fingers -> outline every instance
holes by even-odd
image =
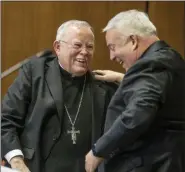
[[[13,167],[11,168],[19,171],[22,172],[30,172],[30,170],[24,165],[25,166],[19,166]]]
[[[96,171],[91,168],[93,167],[90,167],[90,166],[86,164],[85,167],[86,172],[93,172]]]
[[[87,161],[85,163],[85,168],[86,172],[90,172],[89,167]]]
[[[22,161],[16,160],[17,161],[13,161],[11,164],[11,168],[14,169],[19,170],[21,172],[30,172],[30,171],[23,161],[22,159]]]
[[[105,76],[99,75],[94,75],[95,79],[99,80],[106,81],[106,80]]]
[[[89,172],[87,163],[85,163],[85,168],[86,172]]]
[[[105,70],[93,70],[92,72],[96,74],[103,75],[107,74],[106,73]]]
[[[19,166],[15,167],[12,167],[12,169],[18,170],[20,172],[30,172],[30,170],[25,166]]]

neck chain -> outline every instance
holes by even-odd
[[[78,107],[77,112],[75,116],[74,121],[72,121],[71,117],[67,108],[66,105],[64,105],[67,115],[71,124],[72,128],[70,131],[68,129],[67,133],[70,134],[71,134],[71,138],[73,142],[73,144],[76,144],[77,137],[76,134],[80,134],[80,131],[79,130],[75,130],[75,127],[74,126],[76,122],[77,118],[79,114],[79,112],[82,102],[85,88],[86,82],[86,74],[85,77],[83,86],[82,93],[80,99],[80,101]]]

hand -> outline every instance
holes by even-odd
[[[96,169],[104,159],[99,157],[94,156],[92,152],[92,150],[86,155],[85,166],[86,172],[95,172]]]
[[[10,164],[12,169],[16,169],[20,171],[21,172],[30,172],[30,171],[27,166],[26,166],[22,157],[20,156],[15,156],[17,157],[13,157],[10,161]]]
[[[109,70],[95,70],[92,72],[96,75],[94,75],[96,79],[105,81],[110,82],[117,82],[121,83],[122,79],[124,78],[124,74],[122,73],[117,72]]]

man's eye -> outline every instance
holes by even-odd
[[[92,45],[87,46],[88,49],[91,50],[94,48]]]
[[[110,51],[115,51],[115,45],[111,44],[109,44],[108,47]]]
[[[74,44],[74,46],[73,44],[74,48],[81,48],[81,44]]]
[[[109,46],[109,48],[111,51],[115,51],[115,46]]]

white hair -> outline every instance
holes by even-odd
[[[65,22],[58,28],[56,38],[57,42],[58,41],[60,40],[62,36],[64,36],[66,29],[72,26],[79,27],[77,28],[83,27],[87,27],[91,29],[93,35],[94,37],[93,29],[89,23],[85,21],[75,20],[70,20]]]
[[[119,29],[121,33],[122,33],[126,36],[135,35],[142,36],[140,37],[146,36],[157,35],[157,31],[155,26],[154,25],[150,20],[147,14],[141,11],[135,10],[127,10],[129,11],[124,11],[119,13],[110,20],[107,25],[103,30],[103,32],[105,32],[111,29]]]

